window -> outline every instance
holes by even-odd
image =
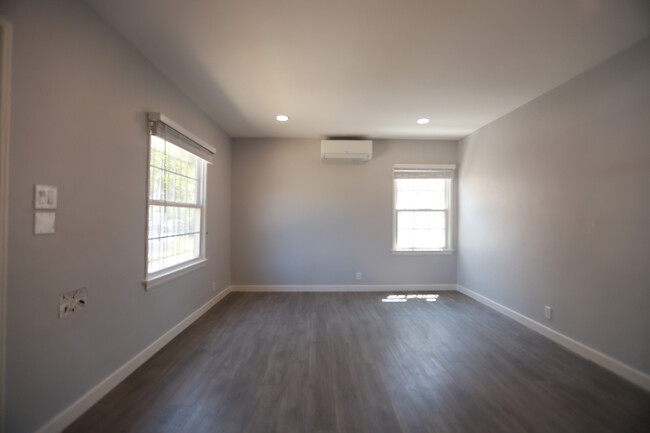
[[[191,138],[169,125],[173,121],[164,118],[168,123],[159,120],[151,122],[149,152],[147,240],[147,264],[145,286],[150,287],[157,283],[167,281],[172,274],[179,275],[205,262],[205,190],[207,170],[207,162],[204,147]]]
[[[395,166],[393,170],[394,186],[393,252],[398,253],[452,253],[452,201],[453,181],[455,165],[416,165],[404,164]]]

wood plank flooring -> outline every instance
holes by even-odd
[[[575,355],[547,339],[457,292],[442,293],[435,302],[415,299],[397,303],[381,302],[386,293],[232,293],[198,320],[70,426],[65,432],[246,433],[370,433],[523,432],[650,433],[650,395],[594,364]]]

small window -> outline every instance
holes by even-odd
[[[147,243],[147,265],[145,285],[151,287],[153,282],[205,262],[205,190],[207,171],[207,163],[199,150],[193,151],[196,143],[181,133],[162,122],[151,122],[151,131],[149,148]]]
[[[393,170],[394,184],[394,201],[393,252],[398,253],[452,253],[452,201],[453,181],[455,165],[396,165]]]

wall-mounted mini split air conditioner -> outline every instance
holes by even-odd
[[[372,140],[321,140],[321,160],[352,161],[363,162],[372,159]]]

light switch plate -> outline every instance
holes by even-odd
[[[35,184],[35,209],[57,209],[57,186],[43,185]]]
[[[55,234],[55,212],[35,212],[34,229],[34,234],[36,235]]]

